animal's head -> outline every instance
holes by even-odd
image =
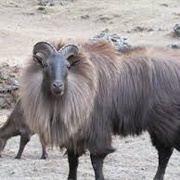
[[[68,73],[69,70],[72,64],[71,64],[69,60],[72,56],[76,56],[78,53],[78,48],[74,45],[66,45],[62,47],[58,52],[55,47],[50,44],[46,42],[39,42],[34,46],[33,53],[33,60],[37,62],[43,73],[43,78],[44,78],[43,82],[44,84],[53,95],[58,96],[62,96],[64,93],[66,81]]]

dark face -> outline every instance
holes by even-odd
[[[44,83],[48,85],[50,88],[51,93],[56,96],[62,96],[64,93],[65,84],[68,73],[68,70],[70,65],[68,61],[64,58],[62,54],[58,53],[53,53],[46,59],[44,59],[41,61],[40,62],[42,66],[44,77]]]
[[[64,93],[66,82],[67,77],[68,73],[68,69],[70,68],[70,64],[67,59],[78,54],[78,48],[74,45],[66,45],[62,47],[58,52],[55,47],[50,44],[46,42],[39,42],[34,46],[33,53],[33,59],[39,64],[42,69],[44,78],[43,83],[43,84],[53,95],[58,96],[62,96]]]
[[[53,94],[57,96],[62,96],[64,93],[65,83],[68,73],[68,69],[70,65],[69,63],[61,54],[57,53],[52,55],[47,59],[47,65],[44,70],[45,70],[44,73],[45,73],[47,78],[49,78],[51,91],[52,93]]]

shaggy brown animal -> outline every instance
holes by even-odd
[[[124,136],[131,135],[139,135],[144,131],[148,131],[151,137],[153,145],[157,148],[159,156],[159,164],[154,180],[163,180],[167,164],[174,148],[180,151],[180,55],[180,51],[166,48],[143,47],[131,48],[119,52],[106,42],[100,41],[98,42],[82,42],[75,45],[67,45],[68,43],[59,42],[52,45],[45,42],[39,42],[34,46],[33,55],[23,73],[21,95],[23,107],[28,124],[33,129],[39,134],[46,135],[46,139],[59,146],[68,148],[69,174],[68,179],[77,180],[77,174],[78,158],[87,148],[90,152],[90,156],[95,173],[96,180],[104,180],[102,169],[105,156],[114,151],[110,141],[113,134]]]
[[[23,113],[22,105],[21,104],[21,100],[19,100],[12,111],[4,125],[0,128],[0,156],[1,158],[1,153],[5,147],[6,144],[8,140],[12,137],[20,135],[21,139],[20,138],[20,143],[19,150],[15,158],[18,159],[20,159],[26,145],[29,141],[32,135],[34,134],[30,129],[26,123]],[[46,143],[43,137],[40,137],[40,139],[42,147],[42,152],[41,159],[46,159],[47,157],[46,147]]]

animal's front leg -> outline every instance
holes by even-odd
[[[69,167],[69,171],[68,180],[77,180],[77,174],[78,160],[79,156],[76,154],[75,154],[73,150],[67,150],[68,157]]]
[[[90,154],[91,162],[94,170],[95,176],[95,180],[104,180],[103,169],[103,165],[104,157],[105,159],[106,155],[96,155]]]

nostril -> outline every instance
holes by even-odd
[[[63,83],[58,81],[59,82],[54,82],[53,85],[55,88],[59,88],[63,87]]]

